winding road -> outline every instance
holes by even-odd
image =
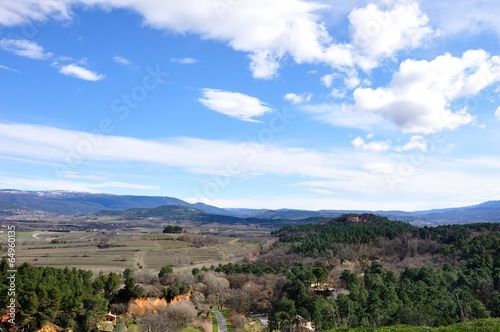
[[[218,332],[228,332],[227,328],[226,321],[223,315],[220,311],[213,309],[212,311],[216,316],[218,327]]]

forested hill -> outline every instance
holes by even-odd
[[[440,250],[445,250],[451,246],[456,247],[475,234],[483,232],[489,233],[494,232],[500,232],[500,224],[483,223],[460,225],[449,225],[434,227],[418,227],[402,222],[371,214],[362,214],[360,215],[344,215],[324,223],[306,224],[294,226],[287,226],[273,233],[278,236],[281,243],[292,243],[292,251],[312,256],[326,254],[333,255],[346,245],[367,244],[372,244],[378,247],[382,246],[381,241],[387,243],[392,242],[393,248],[396,239],[401,246],[399,254],[414,250],[413,254],[435,253]],[[354,219],[359,218],[355,221],[348,221],[349,216]],[[402,248],[405,244],[407,248]]]
[[[375,327],[400,324],[434,326],[446,325],[486,317],[500,317],[500,225],[489,223],[418,228],[408,224],[369,214],[364,214],[354,218],[346,215],[324,223],[285,227],[274,233],[280,238],[274,248],[294,257],[294,261],[310,262],[306,269],[300,262],[289,268],[288,282],[283,286],[281,296],[276,302],[270,315],[270,329],[284,330],[294,324],[293,318],[298,316],[310,319],[319,331],[342,327]],[[310,283],[325,282],[315,272],[322,263],[330,272],[329,281],[343,290],[335,296],[324,298],[311,291]]]

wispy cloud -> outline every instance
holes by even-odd
[[[131,61],[128,59],[124,57],[120,56],[114,56],[113,59],[115,62],[124,66],[128,66],[132,65]]]
[[[442,159],[436,151],[439,146],[427,150],[413,149],[400,153],[394,148],[384,153],[373,153],[374,146],[355,152],[349,149],[326,152],[294,147],[284,147],[250,141],[226,141],[190,138],[167,138],[160,140],[148,140],[117,136],[94,136],[87,133],[42,126],[0,122],[0,142],[9,142],[9,144],[0,144],[0,154],[31,160],[38,160],[52,163],[52,169],[58,172],[60,180],[44,178],[5,177],[0,174],[0,186],[9,187],[47,189],[62,189],[84,191],[98,191],[104,188],[120,188],[152,190],[159,188],[154,185],[116,180],[101,179],[77,172],[78,167],[84,167],[91,162],[94,170],[98,164],[105,169],[123,166],[132,167],[147,163],[201,175],[245,178],[252,177],[252,182],[269,174],[277,174],[290,177],[289,185],[306,188],[319,195],[340,194],[344,197],[355,196],[358,203],[364,200],[373,206],[390,202],[391,208],[412,204],[420,206],[429,202],[429,196],[441,204],[447,204],[452,196],[454,201],[485,200],[500,196],[500,178],[494,176],[498,171],[498,158],[453,159],[448,156]],[[371,137],[358,142],[361,147],[374,142]],[[378,150],[386,149],[383,141]],[[418,137],[410,140],[419,142]]]
[[[272,108],[271,108],[257,98],[240,93],[207,88],[202,90],[203,97],[197,100],[209,109],[214,111],[243,121],[256,122],[253,118],[272,111]]]
[[[114,56],[113,59],[113,61],[131,70],[136,70],[140,69],[139,67],[134,64],[131,60],[122,56]]]
[[[18,71],[12,68],[6,66],[0,65],[0,69],[3,70],[11,71],[14,72],[18,72]]]
[[[193,64],[198,62],[198,60],[194,58],[188,57],[184,57],[186,58],[171,58],[170,61],[174,63],[185,64]]]
[[[311,104],[300,105],[300,109],[311,116],[315,120],[320,121],[331,125],[337,127],[357,128],[365,130],[370,130],[374,128],[391,128],[391,124],[379,114],[373,113],[363,112],[352,105],[346,104],[330,104],[324,103],[322,104],[309,105]]]
[[[107,178],[102,176],[94,175],[93,174],[87,175],[81,174],[74,171],[67,171],[60,174],[63,178],[74,179],[94,180],[106,180]]]
[[[30,40],[24,39],[12,39],[4,38],[0,40],[0,48],[6,51],[10,52],[19,56],[33,59],[37,59],[41,60],[50,58],[53,54],[49,52],[45,52],[43,47],[34,42]]]
[[[0,186],[4,188],[15,188],[27,190],[65,190],[83,192],[101,192],[105,190],[120,188],[125,189],[150,190],[160,190],[159,186],[136,183],[132,183],[116,181],[95,182],[91,183],[83,181],[62,180],[49,178],[29,178],[6,176],[0,176]]]
[[[28,1],[10,0],[2,0],[0,14],[0,25],[12,26],[31,22],[44,21],[50,18],[57,20],[71,20],[71,11],[69,7],[69,2],[65,0]]]
[[[500,106],[496,109],[495,114],[496,119],[500,121]]]
[[[91,81],[97,81],[105,79],[105,75],[101,74],[95,72],[75,64],[69,64],[67,65],[63,65],[59,67],[59,72],[67,76],[73,77],[84,80]]]
[[[326,176],[335,176],[337,161],[328,154],[297,148],[287,148],[251,141],[232,142],[191,138],[171,138],[160,140],[147,140],[118,136],[101,136],[97,137],[87,133],[43,126],[0,123],[0,141],[9,142],[9,144],[0,145],[0,153],[4,155],[51,161],[61,170],[60,175],[72,177],[81,176],[73,170],[73,160],[80,160],[109,163],[138,162],[146,162],[171,167],[179,167],[190,172],[202,174],[224,174],[227,170],[228,163],[238,164],[238,174],[265,174],[272,173]],[[85,145],[85,150],[80,149]]]

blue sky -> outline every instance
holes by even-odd
[[[225,207],[325,209],[393,209],[412,210],[467,205],[500,198],[500,9],[494,0],[472,1],[408,1],[204,0],[166,1],[144,0],[3,0],[0,6],[0,188],[31,190],[66,190],[141,195],[168,196]]]

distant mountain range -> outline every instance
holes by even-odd
[[[171,205],[197,208],[208,213],[221,214],[228,214],[227,210],[222,209],[201,203],[191,204],[179,199],[171,197],[143,196],[100,194],[94,194],[82,192],[62,191],[26,191],[6,189],[0,189],[0,211],[4,210],[40,211],[63,215],[74,215],[94,213],[104,210],[125,210],[133,208],[153,208],[165,205]]]
[[[314,211],[287,209],[272,210],[262,209],[225,209],[201,203],[192,204],[176,198],[169,197],[120,195],[102,194],[94,194],[81,192],[61,191],[27,191],[4,189],[0,191],[0,216],[4,215],[23,214],[29,212],[41,212],[62,215],[76,215],[96,213],[102,211],[121,211],[133,209],[152,209],[164,206],[176,206],[193,209],[190,214],[202,216],[210,221],[210,215],[216,215],[220,220],[223,216],[242,218],[242,222],[258,219],[277,220],[315,220],[332,218],[348,213],[372,213],[418,225],[432,225],[456,223],[500,222],[500,201],[491,201],[476,205],[463,207],[410,212],[400,211],[380,211],[326,210]],[[164,214],[173,211],[179,214],[179,209],[166,208],[162,210]],[[156,211],[143,210],[140,214],[157,213]],[[132,216],[140,211],[133,210],[127,214]]]

